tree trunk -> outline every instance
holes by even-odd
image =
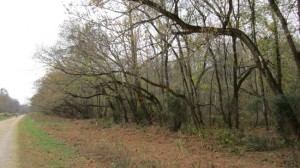
[[[297,5],[298,11],[297,10],[298,17],[298,25],[299,35],[300,33],[300,0],[297,1]]]
[[[279,87],[260,51],[253,41],[242,31],[238,29],[232,28],[223,28],[209,27],[197,26],[189,24],[185,22],[177,15],[166,10],[156,3],[150,0],[127,0],[129,1],[133,1],[147,6],[151,8],[159,13],[172,20],[184,30],[183,32],[178,32],[174,34],[179,34],[184,35],[196,33],[204,33],[213,35],[218,36],[227,36],[236,37],[240,39],[248,48],[252,54],[257,67],[262,73],[265,77],[270,87],[274,93],[278,98],[283,98],[283,103],[287,110],[283,110],[282,108],[277,108],[281,110],[277,113],[282,115],[282,117],[286,118],[291,125],[294,133],[300,141],[300,136],[298,133],[300,128],[300,124],[290,104],[286,99],[283,93]],[[280,16],[280,19],[286,35],[288,43],[292,50],[298,69],[298,73],[300,78],[300,52],[297,52],[296,48],[293,42],[292,37],[289,31],[288,31],[286,22],[284,22],[284,18]],[[274,9],[275,4],[274,0],[269,0],[270,4]],[[277,15],[280,14],[277,9]]]
[[[265,92],[263,79],[262,76],[262,72],[260,71],[258,75],[261,88],[260,86],[260,88],[262,101],[262,105],[263,113],[265,121],[267,131],[269,129],[268,126],[268,117],[267,104],[267,100],[265,96]],[[253,41],[255,45],[257,45],[256,32],[256,10],[255,12],[256,5],[256,1],[254,0],[248,0],[249,5],[250,7],[251,13],[251,17],[252,35]],[[278,83],[279,87],[281,87],[281,83]],[[258,121],[258,112],[257,114],[257,123]],[[258,90],[256,88],[256,90],[258,94]],[[255,75],[255,79],[256,81],[256,77]],[[257,88],[257,84],[256,82],[256,86]]]
[[[236,38],[234,37],[232,38],[233,52],[234,61],[233,70],[233,93],[232,104],[231,102],[233,117],[234,115],[235,127],[237,129],[239,129],[239,119],[238,102],[238,89],[239,91],[238,84],[238,76],[237,72],[238,68],[237,51],[236,44]]]
[[[269,0],[269,4],[272,9],[275,13],[279,19],[279,20],[284,31],[285,36],[287,40],[287,42],[291,50],[295,61],[297,66],[298,72],[298,76],[300,80],[300,52],[297,50],[296,45],[294,42],[293,36],[292,35],[288,27],[288,24],[286,19],[281,12],[275,0]],[[298,1],[298,7],[300,6],[299,4],[299,0]],[[298,9],[298,13],[299,15],[299,11]]]
[[[227,117],[226,116],[224,109],[223,103],[223,99],[222,94],[223,96],[223,91],[221,85],[221,83],[218,70],[217,61],[213,52],[209,47],[209,50],[212,56],[214,63],[213,63],[214,65],[216,78],[217,82],[218,90],[218,95],[220,103],[220,110],[223,117],[224,122],[228,125],[229,128],[232,128],[231,114],[229,109],[229,113]]]

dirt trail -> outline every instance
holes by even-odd
[[[17,123],[21,120],[23,116],[18,116],[20,117],[14,117],[10,119],[5,120],[0,122],[0,168],[13,168],[17,167],[17,152],[16,154],[17,146],[16,137]]]

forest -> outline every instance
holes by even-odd
[[[26,113],[28,110],[28,105],[24,105],[20,104],[18,100],[11,97],[10,96],[8,92],[5,88],[1,88],[0,91],[0,113],[8,112],[9,113],[17,113],[21,114],[22,113]]]
[[[31,110],[61,117],[86,119],[93,118],[103,118],[110,119],[117,123],[134,123],[141,126],[156,125],[168,128],[173,131],[186,130],[216,129],[221,128],[240,131],[250,130],[256,127],[261,127],[267,130],[276,130],[288,142],[299,141],[300,135],[300,27],[300,1],[286,0],[164,0],[93,0],[65,5],[70,17],[61,27],[59,39],[55,45],[42,47],[37,50],[33,58],[47,66],[47,74],[35,83],[36,93],[31,99]]]

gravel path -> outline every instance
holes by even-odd
[[[17,128],[17,124],[21,119],[24,116],[20,116],[18,117],[14,117],[10,119],[5,120],[0,122],[0,168],[13,168],[17,167],[17,152],[16,154],[17,149],[16,134]]]

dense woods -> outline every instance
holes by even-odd
[[[8,91],[6,89],[2,88],[0,90],[0,113],[6,112],[13,113],[26,113],[28,110],[28,106],[26,105],[21,105],[18,100],[14,99],[10,97]]]
[[[35,83],[37,91],[31,100],[32,110],[72,118],[111,118],[115,123],[126,122],[131,122],[141,125],[158,125],[167,127],[174,131],[190,128],[199,129],[206,129],[225,128],[239,130],[249,129],[259,126],[268,129],[276,129],[287,140],[298,140],[300,136],[299,110],[300,106],[300,51],[299,47],[300,27],[300,2],[288,0],[277,1],[273,0],[239,0],[235,1],[229,0],[185,0],[162,1],[154,0],[94,0],[89,2],[73,3],[66,7],[71,16],[62,26],[59,39],[55,45],[38,49],[34,58],[48,66],[47,74]]]

